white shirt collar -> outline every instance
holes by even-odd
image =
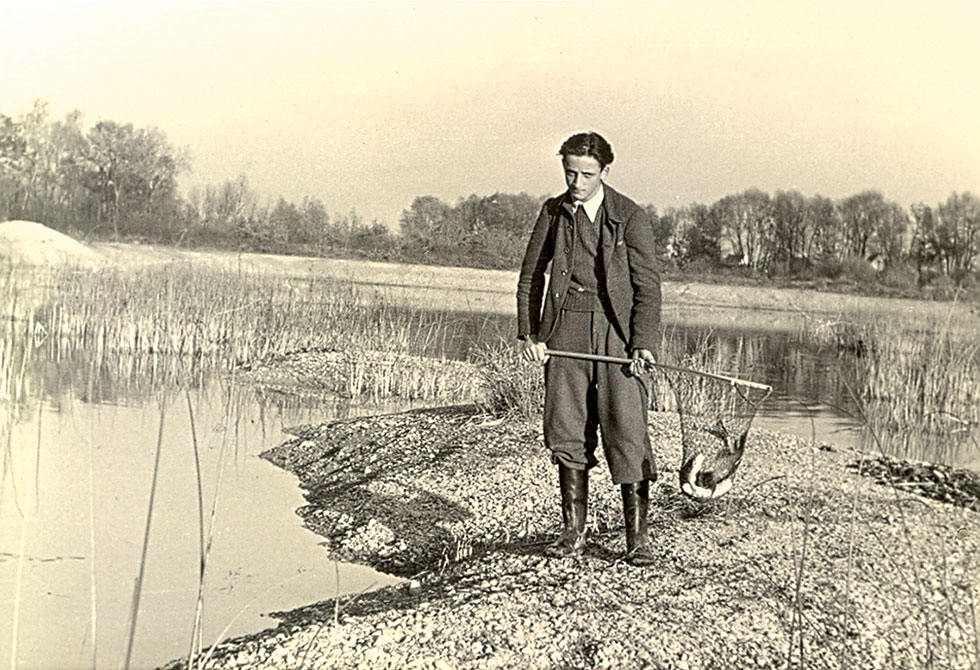
[[[586,214],[591,222],[595,222],[598,211],[604,200],[604,185],[600,183],[600,187],[592,197],[588,200],[583,202],[575,201],[573,203],[573,210],[577,209],[580,206],[584,207]]]

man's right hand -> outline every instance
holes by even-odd
[[[547,350],[546,344],[537,342],[531,336],[527,336],[521,341],[522,347],[521,355],[524,360],[530,362],[545,362],[548,357],[546,352]]]

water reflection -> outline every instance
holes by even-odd
[[[349,414],[351,407],[290,401],[214,380],[188,392],[167,394],[165,406],[145,396],[139,378],[90,370],[99,381],[72,388],[87,373],[65,368],[66,357],[57,366],[38,358],[30,388],[45,399],[24,402],[10,436],[9,460],[0,497],[0,598],[8,614],[0,624],[0,658],[10,658],[14,639],[18,667],[117,667],[124,654],[134,581],[138,573],[159,422],[163,415],[162,454],[134,647],[133,667],[150,667],[188,652],[197,597],[200,535],[191,421],[192,414],[199,445],[206,527],[215,504],[213,542],[205,581],[203,640],[207,646],[220,638],[274,625],[262,613],[293,608],[333,596],[337,591],[337,566],[328,560],[315,535],[303,529],[294,509],[305,502],[293,476],[258,458],[257,453],[281,442],[283,427],[321,421],[331,413]],[[340,566],[340,591],[349,593],[393,581],[366,568]]]

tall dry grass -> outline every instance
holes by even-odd
[[[129,625],[127,643],[123,666],[125,670],[130,668],[139,615],[142,592],[153,517],[155,508],[155,502],[162,449],[166,411],[166,402],[165,397],[161,399],[160,418],[149,495],[146,519],[139,564],[138,574],[135,581],[129,618]]]
[[[82,342],[98,350],[191,357],[214,357],[228,367],[304,348],[368,346],[381,351],[438,349],[439,324],[421,324],[416,313],[403,313],[386,304],[364,305],[354,286],[312,278],[292,279],[204,269],[197,266],[166,266],[135,270],[107,270],[97,273],[56,275],[47,299],[36,314],[48,332],[64,342]]]
[[[964,340],[954,337],[946,328],[931,332],[909,332],[894,324],[875,323],[864,331],[869,344],[860,364],[865,372],[861,394],[869,421],[880,435],[900,439],[915,433],[945,437],[967,432],[980,424],[980,339]]]
[[[902,318],[883,318],[872,313],[861,319],[853,314],[826,320],[808,317],[798,333],[799,339],[817,349],[835,351],[837,358],[836,368],[843,386],[841,399],[867,428],[865,445],[869,450],[905,459],[950,463],[964,460],[975,461],[980,454],[980,340],[976,336],[976,317],[960,304],[946,305],[943,313],[909,314]]]
[[[115,387],[123,387],[144,398],[161,388],[182,388],[203,384],[215,371],[224,372],[303,352],[338,352],[342,358],[336,383],[322,382],[325,389],[378,400],[393,396],[427,399],[446,399],[458,396],[460,374],[443,360],[458,356],[465,324],[453,312],[399,306],[373,294],[364,295],[353,282],[313,277],[287,278],[222,269],[209,269],[189,264],[133,269],[107,269],[96,273],[67,270],[37,276],[30,289],[22,282],[10,295],[22,302],[9,310],[20,316],[9,321],[3,347],[42,334],[46,354],[32,374],[64,380],[65,375],[82,376],[69,382],[95,399]],[[88,361],[84,366],[63,364],[75,360]]]

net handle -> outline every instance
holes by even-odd
[[[768,393],[772,391],[772,387],[768,385],[740,379],[734,377],[692,369],[673,366],[661,363],[645,363],[645,365],[672,371],[689,373],[708,378],[727,382],[735,385],[739,385],[764,391]],[[546,349],[545,355],[602,362],[624,364],[631,364],[634,359],[594,354]]]

